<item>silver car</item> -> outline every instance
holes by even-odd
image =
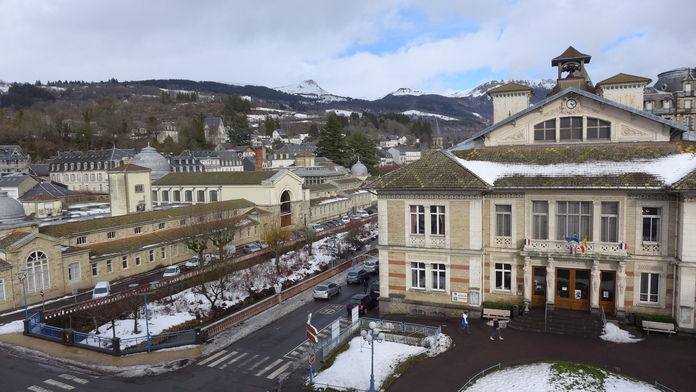
[[[369,259],[364,262],[364,269],[368,271],[370,273],[377,273],[379,270],[379,263],[378,259]]]
[[[324,282],[314,287],[313,298],[316,299],[328,299],[335,295],[340,294],[340,286],[332,282]]]

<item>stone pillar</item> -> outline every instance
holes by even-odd
[[[526,314],[529,310],[529,304],[531,303],[532,291],[532,283],[531,285],[532,276],[531,257],[525,257],[523,272],[524,284],[524,311]]]
[[[616,308],[617,317],[621,318],[625,317],[625,300],[626,278],[626,271],[625,262],[621,261],[618,263],[617,280]]]
[[[547,307],[551,310],[553,310],[555,301],[555,274],[554,259],[550,257],[547,262],[546,273],[546,301]]]
[[[599,313],[599,292],[601,280],[601,276],[599,266],[599,261],[594,259],[591,271],[591,283],[590,287],[591,289],[590,295],[591,313]]]

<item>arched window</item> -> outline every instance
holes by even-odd
[[[285,190],[281,195],[280,204],[280,208],[281,226],[287,226],[291,224],[291,199],[289,191]]]
[[[42,251],[33,251],[27,259],[27,275],[26,279],[27,283],[27,291],[30,293],[35,293],[41,290],[46,290],[50,287],[47,257]]]

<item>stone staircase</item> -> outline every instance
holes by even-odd
[[[560,309],[548,312],[548,317],[545,331],[544,309],[533,309],[525,315],[514,317],[508,324],[508,328],[524,331],[579,336],[589,338],[597,337],[601,335],[603,331],[603,327],[601,315],[593,315],[588,312],[582,311],[572,311]]]

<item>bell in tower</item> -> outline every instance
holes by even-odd
[[[558,71],[557,86],[547,95],[549,96],[557,93],[569,87],[573,87],[594,93],[594,87],[584,65],[590,62],[591,56],[580,52],[570,46],[560,55],[552,60],[552,66],[557,67]]]

